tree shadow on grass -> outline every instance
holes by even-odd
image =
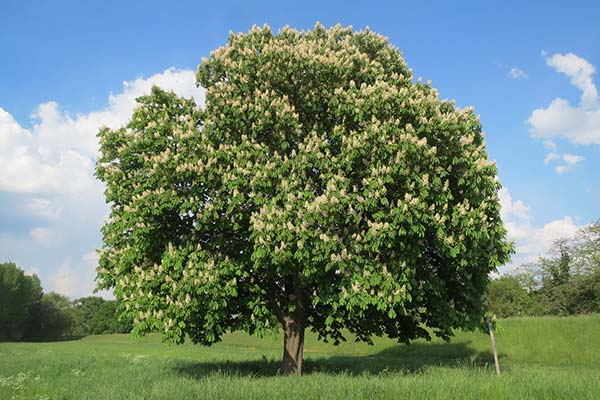
[[[409,345],[395,345],[375,354],[362,356],[349,356],[335,355],[330,357],[306,358],[304,362],[304,374],[319,373],[358,375],[378,375],[388,373],[418,374],[430,367],[437,366],[453,368],[493,369],[493,357],[491,352],[479,352],[470,347],[470,342],[461,342],[457,343],[413,343]],[[278,376],[281,361],[263,358],[262,360],[242,361],[226,361],[204,362],[180,361],[175,365],[174,370],[176,374],[193,378],[200,379],[213,375],[260,377]]]

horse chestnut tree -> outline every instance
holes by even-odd
[[[404,342],[434,334],[447,339],[455,328],[472,328],[480,323],[489,273],[508,260],[511,250],[499,212],[497,171],[487,154],[478,116],[441,98],[431,85],[415,79],[399,51],[373,31],[316,25],[312,32],[284,28],[275,35],[267,26],[230,36],[226,45],[212,52],[198,67],[196,82],[206,90],[204,107],[157,88],[141,99],[128,125],[118,130],[103,128],[99,134],[101,152],[95,173],[106,185],[106,197],[112,212],[104,228],[98,275],[99,288],[113,288],[135,323],[134,332],[162,331],[166,340],[181,343],[187,335],[192,341],[206,345],[216,342],[228,331],[240,330],[255,334],[284,329],[283,374],[301,374],[305,328],[311,329],[320,339],[338,342],[348,335],[363,342],[381,334]]]

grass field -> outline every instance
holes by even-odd
[[[495,376],[489,337],[480,333],[458,333],[450,343],[438,341],[398,345],[387,339],[378,339],[373,346],[346,342],[336,347],[318,342],[309,334],[306,345],[306,375],[302,377],[284,377],[276,375],[281,356],[282,338],[253,338],[239,333],[227,335],[221,343],[209,348],[189,344],[169,347],[162,344],[156,335],[133,341],[128,335],[108,335],[87,337],[78,341],[49,343],[0,343],[0,399],[219,399],[223,398],[272,399],[361,399],[366,398],[409,399],[600,399],[600,315],[563,318],[529,318],[502,320],[502,331],[496,334],[502,372],[500,377]]]

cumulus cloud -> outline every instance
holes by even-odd
[[[557,174],[562,174],[568,171],[573,169],[576,164],[585,160],[583,156],[566,153],[561,155],[558,151],[558,146],[551,140],[545,140],[544,143],[544,148],[550,151],[544,159],[544,164],[548,165],[549,164],[555,162],[563,162],[563,165],[557,165],[554,169]]]
[[[45,198],[34,197],[29,199],[21,206],[24,212],[28,214],[50,220],[55,220],[59,219],[62,215],[64,207],[60,205],[55,205],[53,201],[49,199]]]
[[[511,78],[516,79],[523,79],[527,78],[527,74],[522,70],[518,68],[514,67],[510,69],[509,73],[508,73]]]
[[[140,78],[130,81],[123,81],[123,91],[118,94],[110,94],[106,109],[72,117],[61,111],[57,103],[51,102],[41,104],[32,115],[39,122],[34,125],[33,129],[41,153],[48,159],[56,158],[58,152],[73,150],[84,155],[96,156],[98,145],[96,136],[99,127],[105,125],[111,128],[116,128],[121,126],[127,121],[136,105],[135,99],[140,96],[149,93],[152,86],[155,85],[167,90],[171,90],[181,96],[188,98],[193,97],[198,104],[203,104],[203,91],[195,87],[195,73],[191,70],[178,70],[171,68],[159,74],[154,75],[147,79]]]
[[[506,188],[502,188],[499,193],[501,207],[501,216],[507,230],[509,238],[515,242],[515,253],[510,264],[500,268],[501,272],[514,272],[518,266],[535,260],[538,256],[546,254],[555,240],[565,237],[572,237],[580,227],[574,221],[572,217],[568,216],[547,223],[540,227],[532,225],[531,209],[520,200],[513,200],[509,192]]]
[[[582,161],[585,159],[583,156],[570,154],[566,153],[567,154],[563,154],[562,159],[569,165],[573,165]]]
[[[30,235],[36,245],[40,246],[49,247],[57,244],[62,241],[62,234],[54,229],[45,227],[37,227],[30,230]]]
[[[87,255],[83,255],[77,263],[73,263],[71,257],[67,257],[63,261],[49,278],[48,286],[48,290],[63,294],[72,298],[90,296],[94,290],[95,286],[94,280],[96,275],[95,269],[95,265],[86,260]],[[109,294],[103,293],[102,297],[109,298]]]
[[[521,200],[513,201],[513,200],[509,192],[506,188],[502,188],[499,192],[499,198],[501,205],[501,218],[506,221],[514,217],[524,220],[529,220],[530,216],[530,207],[526,206]]]
[[[93,251],[80,257],[77,263],[74,263],[70,257],[65,258],[61,264],[55,270],[49,278],[48,286],[48,290],[57,292],[68,296],[72,298],[78,298],[92,295],[95,288],[95,278],[96,274],[95,270],[98,260],[96,253]],[[111,292],[104,291],[100,291],[95,294],[108,299],[114,298]]]
[[[584,59],[572,53],[566,54],[555,54],[546,58],[547,65],[564,74],[570,78],[570,82],[581,91],[580,105],[572,106],[567,100],[558,97],[553,100],[547,108],[540,108],[533,111],[527,122],[529,124],[532,137],[539,138],[564,138],[576,144],[587,145],[600,144],[600,102],[598,98],[598,92],[592,78],[595,71],[594,66]]]
[[[555,167],[555,172],[560,175],[568,171],[571,168],[567,165],[560,165]]]
[[[556,173],[562,174],[573,169],[576,164],[586,159],[583,156],[570,154],[565,152],[560,158],[566,164],[556,166],[555,169]]]
[[[548,153],[544,160],[544,164],[548,164],[553,161],[561,158],[560,157],[557,153],[551,152],[549,153]]]
[[[0,195],[18,199],[19,204],[14,211],[24,220],[40,219],[32,229],[27,230],[28,236],[20,236],[14,232],[0,232],[0,249],[6,249],[4,256],[20,260],[23,265],[37,264],[42,282],[49,280],[51,289],[69,295],[90,295],[94,286],[92,258],[83,259],[75,254],[100,246],[99,229],[107,215],[108,209],[104,203],[103,186],[93,177],[95,162],[98,154],[97,132],[101,126],[116,128],[126,123],[136,105],[135,99],[149,92],[153,84],[187,98],[193,97],[197,104],[204,105],[204,91],[195,85],[195,73],[191,70],[180,70],[171,68],[147,78],[140,78],[124,82],[120,93],[110,94],[106,108],[82,114],[72,115],[62,110],[58,103],[51,101],[39,105],[32,114],[32,124],[28,128],[19,124],[10,113],[0,107]]]
[[[545,149],[552,151],[556,151],[558,148],[556,144],[551,140],[545,140],[543,144]]]
[[[110,292],[103,290],[93,293],[96,286],[95,282],[96,276],[96,268],[98,264],[98,257],[95,251],[91,251],[78,258],[74,263],[71,257],[66,257],[54,271],[50,275],[45,286],[46,290],[56,292],[74,298],[94,295],[103,297],[106,299],[114,299],[114,295]]]
[[[571,83],[582,91],[582,95],[581,102],[583,107],[595,106],[598,98],[598,93],[596,87],[592,81],[592,76],[595,71],[594,66],[584,59],[572,53],[566,54],[556,54],[546,59],[547,64],[555,69],[559,72],[563,73],[571,79]]]
[[[135,99],[140,96],[149,92],[153,84],[187,98],[194,97],[197,103],[203,104],[203,91],[195,87],[194,72],[190,70],[181,70],[170,69],[146,79],[139,78],[133,81],[123,83],[123,93],[109,96],[107,108],[73,117],[62,111],[56,101],[40,104],[32,115],[35,125],[30,129],[22,128],[7,111],[0,108],[0,172],[0,191],[24,193],[39,193],[50,194],[67,192],[75,196],[82,192],[86,193],[98,186],[93,177],[94,162],[98,151],[98,143],[96,135],[100,127],[104,125],[113,128],[120,127],[127,121],[136,105]]]

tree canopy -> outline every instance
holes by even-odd
[[[136,334],[159,329],[167,340],[182,342],[186,335],[199,344],[214,344],[226,331],[241,330],[254,334],[284,327],[284,373],[301,373],[304,330],[309,327],[325,340],[345,340],[345,331],[368,343],[373,335],[386,335],[402,342],[430,335],[426,327],[446,339],[456,327],[474,327],[480,321],[489,272],[507,260],[511,250],[499,213],[496,165],[488,161],[481,124],[471,108],[460,109],[453,101],[441,100],[432,85],[415,80],[400,52],[383,37],[367,29],[357,32],[338,26],[329,29],[317,24],[311,32],[283,28],[277,35],[266,26],[230,36],[226,45],[212,52],[198,67],[197,82],[206,90],[204,107],[154,87],[151,94],[138,99],[139,105],[126,127],[100,130],[101,155],[97,163],[96,175],[106,184],[106,198],[111,206],[111,217],[104,227],[98,279],[100,288],[113,288],[134,321]]]
[[[70,314],[73,321],[73,326],[72,331],[75,336],[84,336],[90,334],[121,333],[131,331],[130,320],[119,318],[119,305],[117,301],[113,300],[106,300],[100,297],[89,296],[73,300],[72,309]]]
[[[494,315],[500,318],[530,315],[536,311],[535,305],[529,294],[518,277],[514,276],[504,276],[493,280],[490,284],[488,290],[489,294],[488,296],[490,308]]]
[[[42,299],[42,288],[39,278],[35,275],[28,275],[13,263],[0,263],[0,341],[13,341],[27,338],[27,334],[30,316]]]
[[[119,318],[119,302],[115,300],[105,300],[99,297],[85,297],[72,301],[66,296],[55,292],[43,293],[39,278],[35,275],[28,275],[14,263],[0,263],[0,341],[47,341],[66,340],[92,334],[131,332],[131,321],[126,318]]]
[[[530,277],[532,289],[529,294],[535,302],[539,314],[566,315],[600,312],[600,221],[596,221],[580,228],[573,237],[564,237],[555,241],[548,254],[524,266],[523,274]]]

